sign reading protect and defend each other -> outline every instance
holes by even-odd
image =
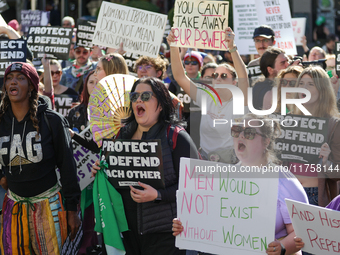
[[[26,62],[27,45],[26,40],[19,39],[17,40],[1,40],[0,43],[0,76],[3,77],[6,69],[8,66],[14,62]]]
[[[129,188],[129,186],[139,186],[137,181],[150,185],[156,189],[164,188],[163,162],[162,157],[161,144],[161,140],[130,140],[118,139],[113,141],[104,139],[102,149],[104,155],[108,166],[107,172],[108,178],[112,185],[116,188]]]
[[[72,36],[73,28],[53,27],[45,27],[39,26],[33,27],[32,25],[29,29],[28,40],[27,38],[28,47],[35,55],[36,57],[41,58],[46,54],[47,58],[52,59],[58,59],[67,60],[69,57],[69,52]]]

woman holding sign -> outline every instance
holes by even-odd
[[[311,92],[311,99],[303,105],[311,114],[314,117],[329,118],[328,129],[328,137],[333,128],[336,120],[339,116],[339,114],[336,103],[336,98],[328,75],[320,66],[309,66],[299,76],[295,87],[305,88]],[[325,168],[331,168],[331,162],[328,157],[332,157],[332,146],[338,146],[338,143],[331,146],[327,143],[324,143],[321,147],[319,157],[321,162],[314,167],[317,167],[313,169],[310,164],[306,164],[290,163],[290,170],[294,173],[301,183],[305,190],[309,199],[309,203],[314,205],[325,206],[338,194],[337,182],[324,176],[320,176],[324,171]],[[303,115],[299,108],[294,107],[292,113],[294,114]],[[300,98],[304,98],[306,95],[300,93],[295,97]]]
[[[267,254],[271,255],[290,254],[294,254],[300,250],[296,248],[294,240],[295,234],[289,215],[289,213],[284,199],[287,198],[297,201],[308,203],[307,197],[299,181],[288,171],[284,171],[282,167],[273,163],[277,161],[274,149],[274,145],[275,139],[279,136],[280,132],[279,123],[264,116],[259,116],[252,114],[248,114],[238,122],[241,123],[245,119],[245,126],[232,125],[231,134],[233,138],[233,143],[236,154],[240,161],[238,164],[246,168],[244,169],[257,167],[260,171],[265,166],[279,169],[279,174],[278,191],[272,192],[278,192],[277,203],[275,231],[275,241],[268,243]],[[173,226],[174,235],[177,235],[183,231],[182,223],[175,219]],[[247,123],[251,120],[251,128]],[[261,178],[260,172],[258,177]]]
[[[46,102],[38,97],[38,91],[39,77],[34,67],[27,63],[21,63],[17,62],[10,65],[5,71],[2,101],[0,107],[0,139],[1,143],[0,162],[2,166],[1,179],[1,184],[8,192],[3,205],[1,239],[1,254],[60,254],[64,239],[67,235],[67,224],[71,231],[71,239],[74,239],[81,223],[77,214],[77,205],[80,191],[77,179],[76,167],[72,151],[71,140],[68,130],[68,123],[62,116],[53,111],[48,109]],[[60,171],[62,188],[60,187],[56,173],[56,166]],[[66,210],[65,212],[62,201],[64,196]],[[63,197],[59,194],[62,189]]]
[[[178,134],[175,148],[170,145],[169,138],[167,134],[167,130],[169,126],[175,126],[179,122],[176,117],[171,99],[168,91],[161,80],[154,78],[143,78],[136,81],[131,89],[130,98],[130,107],[133,111],[127,120],[125,126],[121,128],[117,139],[147,140],[160,139],[161,143],[163,166],[165,185],[165,189],[156,189],[149,185],[139,182],[141,189],[130,186],[130,189],[117,189],[120,193],[122,197],[127,220],[130,231],[123,233],[123,240],[127,255],[144,254],[179,254],[179,250],[175,246],[175,239],[172,235],[172,222],[173,216],[176,216],[176,191],[178,187],[178,181],[180,157],[188,157],[198,158],[197,151],[195,145],[183,128]],[[93,174],[100,170],[98,160],[92,170]]]
[[[244,96],[244,104],[242,101],[242,106],[247,106],[247,91],[249,84],[247,71],[244,63],[237,50],[234,40],[235,34],[229,26],[225,31],[225,40],[228,45],[234,64],[235,68],[227,64],[220,64],[212,75],[213,81],[213,87],[208,87],[215,96],[210,96],[204,91],[208,88],[201,87],[197,84],[193,83],[185,73],[180,57],[178,47],[171,46],[171,64],[174,77],[177,82],[190,97],[202,108],[206,109],[206,114],[202,114],[200,129],[200,151],[203,158],[214,161],[218,161],[226,163],[236,163],[237,159],[234,152],[232,138],[230,134],[230,130],[226,129],[227,126],[225,120],[229,122],[234,119],[233,110],[233,95],[229,89],[218,88],[218,84],[227,84],[235,86],[235,89],[241,90]],[[176,41],[175,31],[173,28],[167,38],[169,45]],[[219,123],[215,123],[215,119],[224,120],[223,124]],[[205,96],[206,100],[206,107],[204,107],[202,98]],[[212,97],[217,98],[216,105]]]

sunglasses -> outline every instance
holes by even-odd
[[[242,131],[243,133],[244,131],[244,135],[245,139],[252,140],[255,138],[256,134],[260,135],[260,136],[264,137],[266,136],[257,132],[256,128],[252,127],[246,127],[246,128],[239,126],[233,125],[231,129],[231,136],[235,138],[238,138]]]
[[[152,68],[154,66],[150,65],[141,65],[139,66],[138,67],[139,72],[140,71],[144,70],[148,70]]]
[[[54,74],[59,75],[61,74],[61,71],[54,71],[56,72],[52,71],[51,72],[52,77]]]
[[[150,100],[153,95],[153,92],[149,91],[146,91],[141,93],[137,92],[131,92],[130,95],[130,101],[132,102],[136,102],[138,100],[139,96],[143,102],[146,102]]]
[[[296,80],[290,80],[290,81],[283,79],[282,78],[280,82],[281,86],[286,87],[288,85],[291,87],[295,87],[296,83]]]
[[[77,54],[82,54],[87,55],[89,51],[87,50],[83,50],[83,51],[79,49],[76,49],[75,52]]]
[[[255,41],[254,39],[255,43],[260,43],[265,42],[263,43],[267,43],[272,39],[265,39],[259,40],[261,39],[255,39]]]
[[[221,76],[219,73],[212,73],[211,77],[214,79],[217,79],[219,76],[219,74],[222,80],[224,80],[228,78],[228,74],[226,73],[222,73]]]
[[[198,61],[193,61],[185,60],[184,63],[186,65],[191,65],[189,64],[194,65],[198,65]]]

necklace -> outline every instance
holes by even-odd
[[[231,99],[230,99],[222,103],[222,105],[223,106],[218,106],[218,114],[220,114],[225,107],[230,103]],[[223,105],[223,103],[225,103],[225,105]]]

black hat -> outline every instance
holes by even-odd
[[[254,30],[253,39],[256,37],[260,36],[268,38],[275,37],[275,34],[273,30],[270,26],[264,25],[262,25],[258,27]]]

